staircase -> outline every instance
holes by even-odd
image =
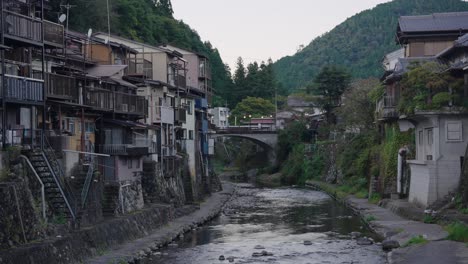
[[[49,200],[55,214],[59,215],[63,215],[67,218],[71,219],[75,222],[76,218],[76,199],[73,198],[73,193],[69,186],[65,182],[57,160],[50,161],[50,158],[47,157],[47,152],[52,152],[52,149],[40,150],[42,149],[32,149],[29,153],[29,158],[35,170],[44,184],[47,199]]]
[[[118,207],[118,205],[119,191],[120,187],[116,185],[108,185],[104,186],[104,193],[103,208],[102,206],[104,216],[114,216]]]

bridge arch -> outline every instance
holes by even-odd
[[[251,133],[247,134],[233,133],[222,133],[210,134],[210,138],[214,139],[219,138],[239,138],[248,140],[256,144],[264,149],[268,155],[269,162],[276,165],[276,156],[277,134],[273,133],[269,133]]]

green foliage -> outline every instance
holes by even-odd
[[[420,236],[415,236],[408,240],[403,246],[404,247],[406,247],[416,245],[420,245],[428,243],[429,241],[425,238],[423,236],[419,235]]]
[[[381,199],[382,201],[382,199],[381,195],[377,193],[373,193],[371,197],[369,197],[369,202],[375,204],[377,204]]]
[[[364,219],[364,221],[369,223],[370,222],[377,220],[375,216],[371,215],[367,215]]]
[[[9,181],[11,177],[11,173],[9,169],[5,168],[2,168],[0,171],[0,182],[4,182]]]
[[[403,77],[401,82],[402,90],[401,99],[397,107],[399,112],[407,114],[411,114],[415,112],[415,110],[435,110],[448,105],[449,102],[458,97],[456,93],[461,93],[463,84],[458,80],[451,76],[449,72],[443,70],[443,66],[433,62],[420,64],[413,65],[411,70],[408,71]],[[456,94],[449,94],[447,90],[451,89]],[[462,102],[455,102],[457,104],[461,106]]]
[[[258,118],[262,116],[267,117],[271,116],[275,111],[275,107],[271,101],[262,98],[254,97],[246,97],[240,102],[236,106],[231,112],[230,122],[234,124],[234,117],[237,117],[237,121],[240,122],[241,120],[248,121],[250,120],[250,116],[253,118]]]
[[[423,219],[423,222],[427,224],[432,224],[436,222],[436,219],[431,215],[425,215]]]
[[[65,225],[67,222],[67,220],[64,214],[62,212],[61,214],[55,215],[53,219],[52,218],[52,223],[54,224],[61,225]]]
[[[381,147],[380,156],[381,174],[384,178],[384,183],[395,182],[397,175],[397,168],[398,156],[397,154],[400,148],[407,146],[411,149],[413,149],[414,143],[414,131],[400,132],[397,125],[387,125],[385,131],[386,131],[385,140]]]
[[[350,75],[343,69],[339,68],[335,66],[326,66],[321,69],[319,74],[315,77],[314,82],[314,86],[313,90],[314,94],[319,95],[320,99],[317,101],[317,105],[325,111],[327,116],[327,120],[330,124],[330,115],[332,110],[340,104],[340,99],[343,93],[349,88],[350,82]]]
[[[231,109],[246,97],[257,97],[274,100],[275,92],[281,95],[285,95],[286,94],[279,84],[276,83],[275,73],[273,69],[273,63],[270,58],[267,63],[263,62],[259,64],[255,62],[248,64],[246,68],[242,59],[240,56],[237,61],[236,67],[233,78],[234,84],[231,90],[226,93],[226,99]]]
[[[289,154],[292,150],[295,145],[304,142],[309,142],[311,139],[311,135],[307,129],[305,120],[291,123],[286,129],[280,131],[278,136],[277,155],[277,159],[279,163],[281,163],[286,160]]]
[[[399,16],[406,15],[425,15],[437,12],[455,12],[468,11],[468,3],[458,0],[398,0],[378,5],[372,9],[364,11],[350,18],[327,33],[315,39],[306,47],[292,56],[285,57],[276,62],[274,66],[277,73],[278,81],[282,83],[291,91],[308,85],[324,65],[331,64],[340,65],[349,68],[354,78],[380,77],[382,73],[381,59],[385,54],[398,49],[395,39],[395,30],[397,26]]]
[[[343,130],[349,129],[371,130],[375,127],[374,121],[374,117],[376,101],[370,95],[375,91],[377,87],[381,87],[378,79],[374,78],[359,80],[352,82],[349,89],[343,93],[341,106],[334,111],[341,121],[340,124]]]
[[[297,184],[299,180],[303,174],[303,165],[305,158],[304,149],[304,145],[300,144],[296,144],[293,148],[282,168],[281,172],[282,174],[282,183],[288,185]]]
[[[432,105],[436,108],[438,109],[444,106],[446,106],[450,103],[449,102],[455,97],[448,92],[440,92],[436,94],[435,94],[432,99]]]
[[[448,239],[450,240],[462,242],[468,242],[468,227],[466,224],[459,222],[454,222],[447,226],[446,225],[446,229],[449,234]]]

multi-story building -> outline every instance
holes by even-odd
[[[409,71],[411,66],[416,63],[421,64],[429,62],[449,69],[452,77],[456,80],[464,80],[466,87],[468,82],[460,62],[463,61],[462,50],[466,50],[463,34],[468,33],[468,12],[442,13],[423,16],[404,16],[399,19],[396,41],[403,48],[387,55],[384,60],[385,74],[382,78],[385,89],[384,95],[377,105],[377,117],[381,124],[399,124],[400,130],[405,131],[412,128],[415,132],[415,140],[416,144],[415,159],[406,161],[410,168],[411,181],[404,180],[404,170],[401,165],[398,169],[398,178],[395,184],[395,192],[408,195],[409,201],[425,206],[432,204],[457,188],[459,182],[460,168],[460,159],[463,155],[466,146],[463,126],[468,118],[461,112],[456,100],[451,100],[436,109],[429,110],[415,109],[413,114],[401,113],[397,110],[402,94],[402,88],[400,82],[405,73]],[[441,92],[453,98],[460,98],[467,96],[447,87],[447,90]],[[427,104],[431,104],[434,91],[425,100]],[[401,157],[408,150],[402,149],[399,153]],[[382,125],[382,132],[386,126]],[[412,89],[410,86],[403,89]],[[405,183],[410,182],[409,186]]]
[[[217,107],[209,109],[210,117],[210,121],[216,128],[221,129],[225,129],[230,126],[229,125],[229,115],[230,111],[229,108],[225,107]]]

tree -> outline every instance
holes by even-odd
[[[327,120],[330,123],[336,123],[332,118],[332,110],[336,107],[340,105],[341,96],[348,88],[350,84],[351,77],[345,70],[338,68],[334,66],[325,66],[321,71],[316,77],[314,81],[314,94],[321,96],[321,100],[318,102],[320,107],[326,112]]]
[[[449,72],[445,71],[444,66],[434,62],[429,62],[427,63],[410,65],[410,69],[403,77],[400,83],[402,90],[400,101],[397,107],[400,113],[411,114],[416,110],[420,110],[439,109],[444,106],[448,106],[450,102],[456,105],[463,105],[463,78],[456,79]]]
[[[242,119],[246,120],[250,120],[250,117],[259,117],[263,116],[266,117],[271,115],[275,112],[275,108],[274,104],[270,101],[262,98],[252,97],[247,97],[237,104],[235,108],[231,111],[231,120],[234,120],[235,116],[239,122]]]
[[[350,84],[350,88],[343,93],[343,102],[341,107],[337,108],[336,113],[342,122],[344,129],[363,130],[372,130],[374,127],[375,99],[374,101],[370,93],[375,90],[380,84],[379,80],[375,78],[368,78],[370,79],[357,80]]]

